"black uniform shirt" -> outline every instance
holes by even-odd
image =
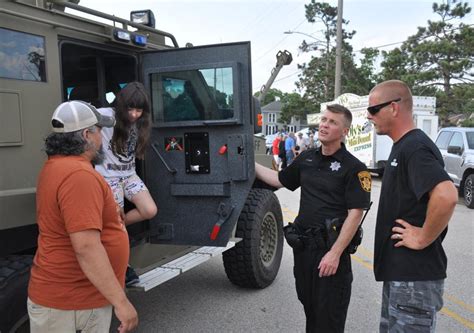
[[[447,229],[429,246],[422,250],[412,250],[405,247],[394,248],[395,241],[390,239],[396,219],[401,218],[411,224],[419,227],[423,226],[425,220],[430,191],[439,183],[450,179],[444,168],[444,162],[438,149],[430,138],[418,128],[409,132],[394,144],[383,177],[377,219],[375,239],[374,272],[377,281],[413,281],[442,279],[446,277],[447,259],[441,243],[446,234]]]
[[[303,152],[296,158],[292,164],[279,173],[279,180],[285,187],[293,191],[301,186],[300,209],[295,222],[304,228],[311,227],[323,222],[325,218],[331,218],[336,217],[343,218],[347,217],[347,210],[356,208],[365,209],[369,207],[370,200],[371,178],[366,166],[346,150],[343,144],[340,150],[330,156],[322,155],[320,148],[309,149]]]

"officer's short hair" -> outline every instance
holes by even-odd
[[[339,104],[330,104],[332,105],[327,105],[326,108],[328,111],[339,114],[342,114],[345,120],[347,128],[348,127],[350,127],[352,122],[352,115],[350,111],[345,107]]]

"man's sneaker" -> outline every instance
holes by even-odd
[[[139,278],[137,274],[134,269],[130,266],[127,266],[125,282],[126,286],[131,286],[139,282]]]

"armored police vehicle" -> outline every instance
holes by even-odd
[[[145,158],[136,165],[137,171],[148,187],[160,210],[155,218],[129,227],[131,247],[131,264],[140,275],[140,282],[133,288],[146,291],[172,278],[221,252],[227,275],[232,282],[242,287],[265,288],[276,278],[282,255],[282,213],[278,200],[272,191],[261,188],[255,180],[253,135],[256,127],[257,112],[252,95],[251,82],[250,42],[181,48],[172,34],[155,29],[153,13],[149,11],[132,11],[130,21],[78,5],[78,0],[65,1],[47,0],[11,0],[0,2],[0,306],[0,332],[28,330],[26,306],[28,273],[37,244],[38,231],[35,214],[35,197],[37,176],[46,156],[42,149],[44,139],[49,132],[51,115],[56,106],[67,100],[84,100],[98,107],[110,106],[116,92],[128,82],[142,81],[151,95],[153,125],[150,145]]]

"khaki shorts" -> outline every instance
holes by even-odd
[[[79,331],[86,333],[98,333],[109,332],[112,318],[112,305],[98,308],[83,310],[61,310],[42,306],[34,303],[28,297],[27,304],[30,323],[30,333],[75,333]]]

